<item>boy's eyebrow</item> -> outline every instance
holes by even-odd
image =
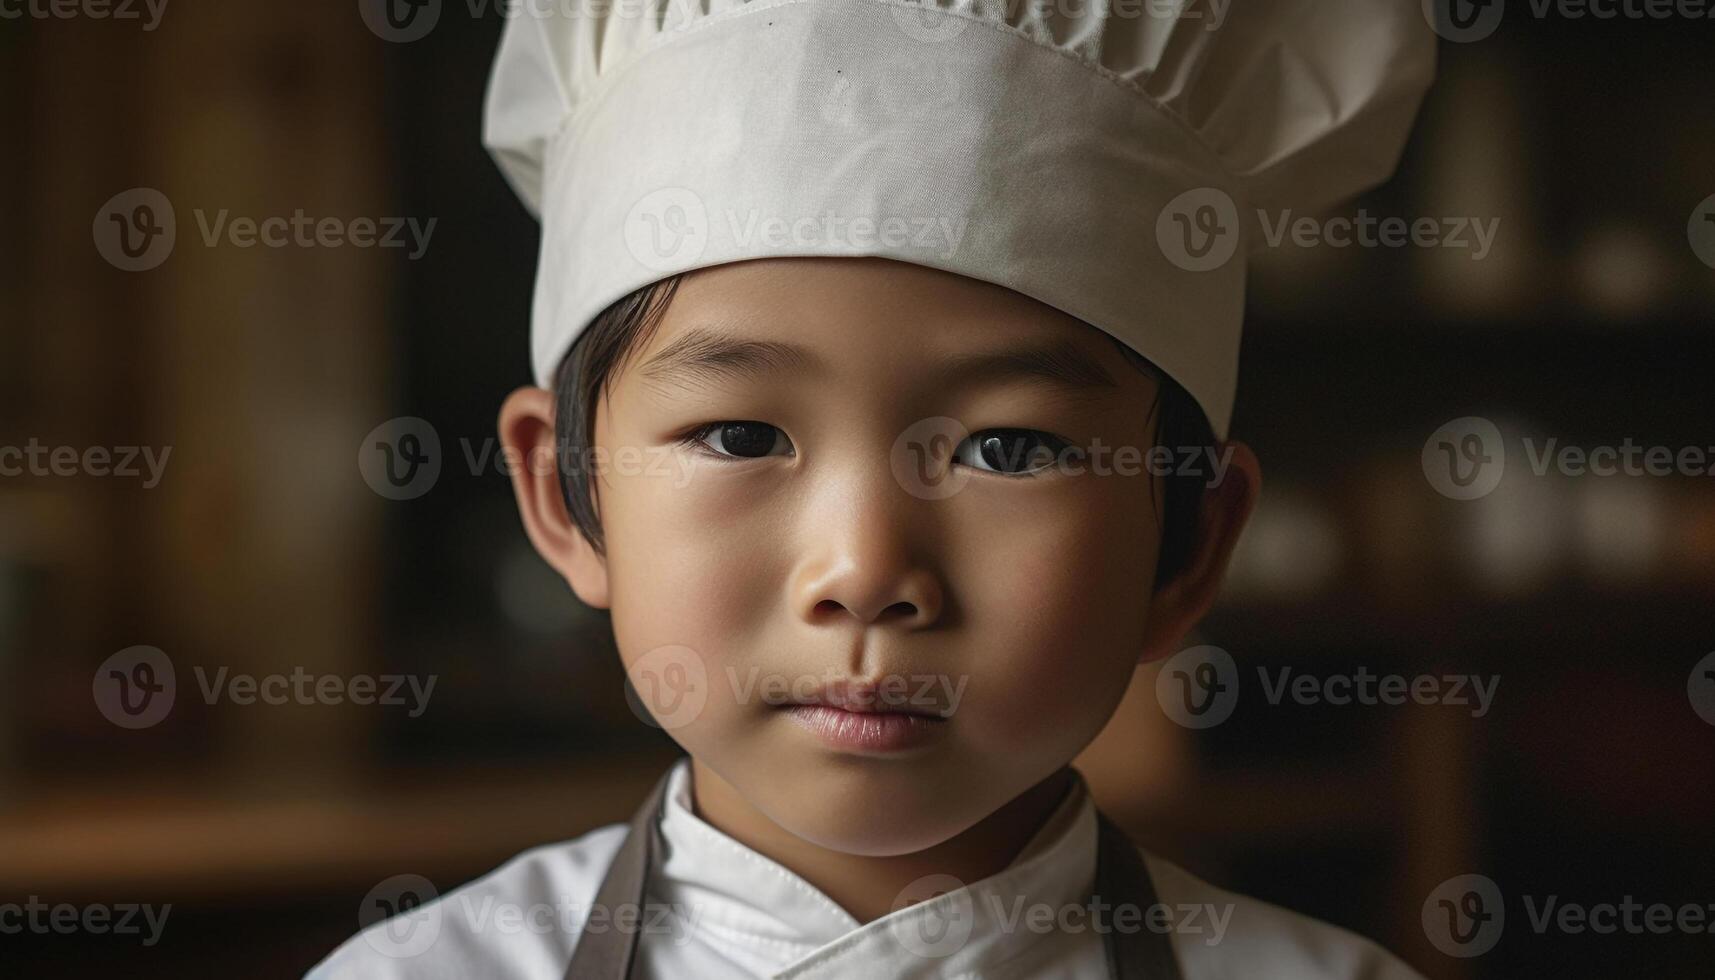
[[[806,348],[786,342],[750,340],[728,336],[702,328],[693,328],[669,344],[641,366],[640,374],[653,380],[683,383],[731,378],[739,380],[770,371],[806,370],[816,373],[824,369],[820,359]]]
[[[639,373],[654,380],[687,383],[725,378],[744,380],[768,372],[801,371],[812,374],[825,372],[825,362],[809,349],[789,342],[751,340],[728,336],[703,328],[692,328],[643,363]],[[1111,388],[1117,385],[1110,373],[1091,356],[1071,344],[1041,344],[950,356],[941,366],[946,386],[973,386],[989,382],[1013,380],[1033,381],[1073,393],[1088,393],[1093,388]]]
[[[1074,394],[1088,394],[1091,388],[1116,388],[1116,382],[1101,364],[1081,350],[1069,344],[1046,344],[954,356],[947,364],[948,379],[958,385],[974,385],[992,381],[1019,380],[1033,381]]]

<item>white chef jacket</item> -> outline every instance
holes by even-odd
[[[640,923],[637,974],[647,980],[722,980],[840,978],[951,978],[1107,980],[1102,934],[1083,925],[1094,880],[1098,829],[1094,804],[1082,777],[1011,864],[991,877],[862,925],[804,879],[712,826],[693,812],[689,759],[680,759],[670,771],[660,826],[662,843]],[[363,930],[310,970],[306,980],[361,978],[562,978],[602,880],[626,835],[627,824],[612,824],[573,840],[529,850],[485,876],[411,912]],[[1141,850],[1162,909],[1150,927],[1166,928],[1185,980],[1247,977],[1363,980],[1422,980],[1370,940],[1270,904],[1223,891]],[[970,936],[950,952],[902,943],[900,936],[938,936],[954,918],[970,922]]]

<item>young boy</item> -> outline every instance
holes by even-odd
[[[405,918],[368,928],[313,969],[312,977],[1413,977],[1368,940],[1214,887],[1135,847],[1098,812],[1071,761],[1107,723],[1139,663],[1169,655],[1209,607],[1261,483],[1255,456],[1227,437],[1244,285],[1237,201],[1323,206],[1390,172],[1434,63],[1416,3],[1332,0],[1172,9],[949,7],[936,14],[896,0],[744,0],[640,10],[513,12],[491,82],[487,141],[544,229],[532,342],[539,386],[514,391],[500,413],[504,444],[528,460],[514,487],[529,539],[584,603],[610,610],[621,659],[649,712],[686,750],[631,821],[531,851]],[[1231,455],[1224,475],[1164,475],[1150,450],[1217,446]],[[427,915],[436,928],[426,945],[404,927]]]

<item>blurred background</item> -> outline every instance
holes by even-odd
[[[498,4],[445,2],[427,33],[403,42],[365,24],[357,3],[180,3],[130,19],[91,16],[99,6],[8,5],[0,44],[0,446],[17,448],[0,483],[0,903],[172,906],[156,942],[88,930],[0,933],[0,974],[297,976],[357,929],[364,896],[393,874],[420,873],[444,892],[528,848],[626,817],[676,750],[632,710],[604,616],[580,606],[524,540],[493,436],[500,400],[527,379],[526,335],[537,231],[479,145],[481,97],[503,17]],[[1325,918],[1378,940],[1431,978],[1710,976],[1715,934],[1533,930],[1523,901],[1715,907],[1715,637],[1714,239],[1715,112],[1708,96],[1708,23],[1683,16],[1574,18],[1515,2],[1486,36],[1441,46],[1441,72],[1395,180],[1337,214],[1498,222],[1492,248],[1278,246],[1256,260],[1234,430],[1264,461],[1265,491],[1219,607],[1195,639],[1232,655],[1244,689],[1224,723],[1201,729],[1174,721],[1157,667],[1140,670],[1119,716],[1080,762],[1105,809],[1147,845],[1216,883]],[[1491,706],[1269,703],[1257,669],[1317,677],[1460,677],[1497,685]],[[434,676],[428,705],[270,705],[202,694],[222,675]],[[204,224],[300,214],[317,218],[435,221],[426,248],[208,245]],[[1505,895],[1506,929],[1481,956],[1436,937],[1436,895],[1461,874],[1486,875]],[[1529,465],[1549,438],[1558,446],[1698,448],[1702,472],[1601,476]],[[1437,471],[1470,445],[1438,429],[1467,416],[1490,421],[1507,451],[1498,485],[1475,500]],[[432,432],[438,475],[392,494],[374,458],[377,439]],[[163,198],[176,216],[176,243],[163,261],[108,226],[116,212],[160,223]],[[177,688],[168,712],[131,714],[170,668]]]

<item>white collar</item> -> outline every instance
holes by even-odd
[[[793,978],[852,971],[852,963],[887,963],[889,975],[904,977],[953,976],[1015,957],[1042,935],[1008,919],[1038,904],[1054,909],[1086,903],[1094,882],[1097,832],[1096,811],[1082,776],[1075,771],[1072,789],[1010,865],[986,879],[862,924],[802,877],[735,840],[696,815],[692,806],[690,759],[681,758],[670,772],[660,827],[665,844],[649,888],[653,896],[694,914],[692,928],[740,965],[757,974]],[[969,937],[948,955],[924,956],[910,952],[912,938],[941,935],[950,923],[971,923]]]

